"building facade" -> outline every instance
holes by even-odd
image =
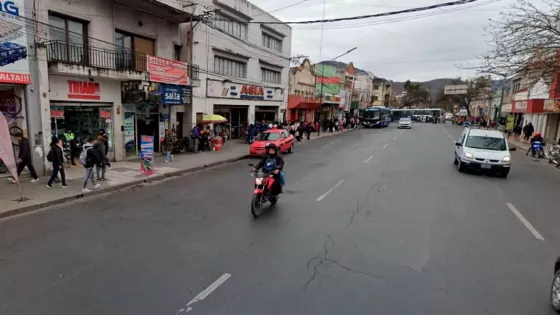
[[[48,152],[51,139],[73,133],[77,144],[97,135],[100,129],[106,130],[109,141],[109,158],[116,161],[138,157],[141,136],[152,137],[157,151],[166,129],[181,134],[182,123],[177,123],[190,102],[191,86],[197,79],[196,67],[185,63],[186,39],[180,35],[179,24],[189,22],[192,16],[175,1],[125,0],[96,0],[69,3],[61,0],[45,0],[36,9],[39,25],[35,30],[35,57],[31,65],[30,101],[33,105],[36,116],[31,115],[30,138],[43,153]]]
[[[372,96],[372,100],[373,106],[386,106],[386,107],[390,106],[390,100],[392,93],[392,81],[382,78],[375,78],[373,81]]]
[[[289,67],[291,48],[291,28],[246,0],[203,0],[196,3],[195,14],[200,15],[213,10],[213,23],[200,23],[194,31],[193,46],[193,62],[201,67],[200,75],[201,85],[193,88],[193,105],[191,113],[185,121],[189,128],[201,120],[203,114],[220,114],[228,119],[226,126],[230,137],[235,138],[239,137],[247,125],[259,121],[275,122],[285,120],[288,97]],[[253,21],[273,22],[278,24],[258,24]]]
[[[357,100],[352,103],[352,115],[357,115],[354,111],[360,108],[366,108],[372,105],[373,85],[374,75],[370,72],[365,72],[357,74],[354,92],[357,96]]]
[[[316,90],[316,81],[317,79],[311,63],[308,59],[305,59],[300,66],[291,68],[290,75],[287,119],[290,121],[315,121],[315,110],[320,107],[320,96],[317,95]]]

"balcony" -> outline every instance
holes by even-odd
[[[63,41],[52,41],[47,43],[47,60],[49,64],[49,72],[55,74],[90,77],[102,77],[114,80],[123,80],[146,81],[149,79],[147,71],[147,55],[143,53],[137,52],[130,50],[119,51],[108,49],[92,47],[86,47],[82,45],[73,44],[69,44]],[[192,65],[187,65],[187,72],[191,80],[198,80],[199,76],[199,70],[198,66]]]

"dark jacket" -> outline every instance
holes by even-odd
[[[163,140],[163,144],[165,151],[172,151],[173,149],[173,139],[171,135],[166,135]]]
[[[30,161],[31,159],[31,151],[29,141],[27,138],[22,138],[22,139],[19,143],[19,153],[18,158],[24,161]]]
[[[53,165],[60,166],[58,165],[63,165],[64,161],[63,152],[62,147],[61,149],[58,145],[54,145],[51,147],[52,157],[52,161]]]
[[[523,128],[523,132],[528,135],[532,135],[534,131],[534,129],[533,125],[527,125]]]
[[[255,169],[258,170],[262,168],[264,166],[268,159],[273,158],[268,155],[266,155],[255,165]],[[279,155],[278,154],[275,158],[276,162],[276,166],[275,168],[279,170],[282,170],[284,165],[284,161],[282,157]]]
[[[107,135],[105,133],[103,136],[104,140],[104,144],[105,150],[104,157],[106,157],[108,153],[109,149],[109,140]]]
[[[544,138],[543,140],[542,136],[536,137],[536,136],[532,138],[531,138],[530,142],[532,146],[535,141],[541,142],[544,146]]]
[[[103,144],[99,143],[95,143],[93,147],[93,149],[97,151],[98,156],[102,159],[99,163],[99,164],[103,164],[104,163],[107,152],[106,151],[106,146]]]
[[[84,146],[83,150],[87,150],[86,153],[86,162],[84,166],[86,168],[91,168],[97,165],[101,164],[104,159],[104,158],[99,151],[94,148],[94,145],[90,144],[91,143],[86,143]]]

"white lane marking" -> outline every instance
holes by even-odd
[[[396,137],[394,137],[393,140],[396,140]]]
[[[383,149],[387,147],[389,144],[385,144],[383,147]]]
[[[505,203],[508,207],[513,213],[525,226],[534,236],[535,238],[540,240],[545,241],[544,237],[534,228],[531,224],[517,209],[514,205],[510,203]]]
[[[369,158],[364,161],[364,163],[368,163],[372,158],[373,160],[373,156],[370,156]]]
[[[184,312],[188,312],[192,310],[192,309],[191,305],[199,301],[203,300],[207,297],[221,285],[231,277],[231,275],[232,274],[226,273],[221,276],[204,290],[194,297],[191,301],[186,304],[186,309],[184,308],[180,309],[176,314],[178,314]]]
[[[402,131],[401,131],[398,133],[402,135]]]
[[[449,138],[452,138],[452,135],[450,134],[448,134]]]
[[[325,198],[333,191],[338,187],[344,182],[344,180],[340,180],[336,185],[320,196],[315,200],[319,202],[321,201]]]

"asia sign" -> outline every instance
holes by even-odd
[[[30,84],[29,67],[27,57],[27,38],[25,12],[23,9],[23,0],[13,0],[11,1],[0,1],[0,83],[13,84]]]
[[[187,63],[157,57],[148,55],[147,58],[147,70],[149,74],[150,81],[153,82],[165,83],[177,85],[190,85],[190,81],[188,77],[187,70]]]
[[[284,98],[283,89],[279,88],[266,87],[264,86],[247,84],[223,82],[221,81],[209,80],[208,83],[207,96],[210,97],[238,99],[256,101],[283,101]]]
[[[96,82],[68,80],[68,96],[67,94],[68,99],[94,100],[100,100],[101,97],[100,92],[100,84]]]

